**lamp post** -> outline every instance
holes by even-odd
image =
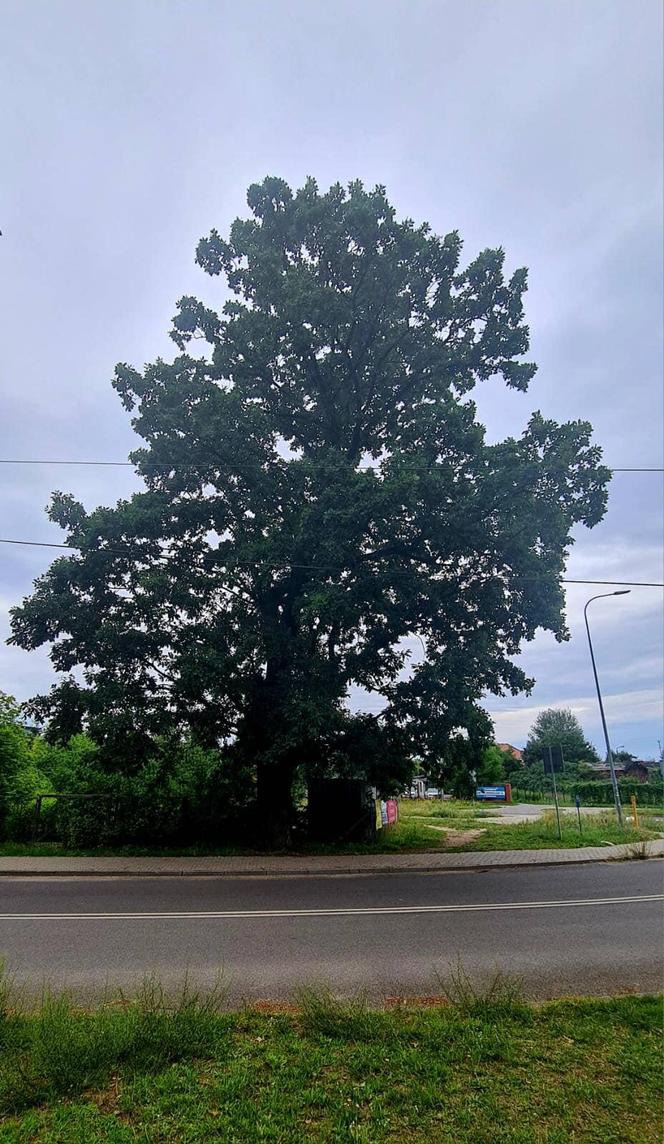
[[[588,640],[593,671],[606,746],[607,758],[609,767],[614,798],[614,803],[619,826],[623,824],[620,796],[613,756],[610,744],[600,687],[597,672],[587,613],[588,605],[596,599],[629,594],[630,589],[623,589],[608,593],[604,593],[590,598],[586,603],[584,609],[584,617]]]

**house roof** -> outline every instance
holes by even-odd
[[[514,758],[520,761],[523,759],[523,752],[519,749],[508,743],[498,743],[497,745],[501,751],[510,753]]]

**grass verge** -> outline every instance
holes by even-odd
[[[619,827],[611,813],[596,815],[581,815],[581,832],[576,815],[566,814],[561,816],[561,828],[562,838],[559,838],[555,811],[546,811],[536,823],[489,823],[481,835],[461,847],[449,846],[449,850],[478,851],[536,849],[561,849],[597,847],[607,844],[639,844],[661,837],[658,827],[653,828],[645,818],[641,827],[637,829],[628,824],[623,828]]]
[[[641,827],[637,830],[628,822],[623,830],[617,826],[611,810],[597,815],[581,815],[582,829],[580,834],[576,814],[562,815],[563,837],[559,840],[554,812],[546,811],[536,823],[489,822],[492,811],[473,802],[432,800],[420,801],[403,799],[400,803],[400,818],[397,824],[380,832],[375,842],[366,844],[312,845],[296,850],[300,854],[357,854],[429,852],[439,850],[461,852],[518,849],[573,848],[601,845],[605,843],[642,843],[661,836],[664,820],[642,812]],[[48,842],[22,843],[2,842],[0,846],[0,856],[77,857],[181,857],[258,855],[268,852],[236,847],[144,848],[132,846],[90,849],[65,848],[61,844]],[[439,827],[460,832],[483,830],[479,837],[457,844],[454,837]]]
[[[74,1010],[65,1000],[46,998],[40,1012],[21,1015],[6,1013],[0,1022],[0,1139],[7,1144],[104,1144],[225,1141],[239,1143],[316,1141],[328,1144],[545,1144],[650,1144],[660,1139],[662,1002],[650,997],[566,1001],[531,1007],[503,986],[478,996],[461,978],[451,990],[451,1001],[425,1008],[403,1003],[388,1011],[375,1010],[360,1001],[341,1003],[324,993],[304,993],[293,1011],[271,1010],[218,1014],[207,1001],[188,993],[171,1009],[153,986],[133,1003],[106,1005],[91,1014]]]

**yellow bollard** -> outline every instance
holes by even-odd
[[[637,830],[639,827],[639,820],[637,808],[636,796],[632,794],[631,799],[632,815],[633,821],[633,825]]]

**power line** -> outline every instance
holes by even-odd
[[[83,550],[79,546],[53,542],[43,542],[5,538],[0,538],[0,543],[16,545],[43,547],[62,549],[70,551],[85,551],[111,555],[128,556],[132,553],[119,549],[104,548]],[[336,566],[293,562],[278,563],[253,561],[236,561],[235,566],[258,568],[282,569],[287,568],[325,571],[338,570]],[[560,583],[617,586],[664,588],[664,582],[638,582],[561,578]],[[513,579],[536,581],[545,578],[541,576],[517,576]],[[169,554],[165,553],[159,558],[168,560]]]
[[[89,467],[123,467],[136,468],[133,462],[125,461],[75,460],[63,459],[0,459],[0,465],[55,465]],[[664,473],[664,467],[619,467],[613,468],[606,466],[613,473]],[[356,466],[360,471],[378,471],[377,466],[367,464]],[[402,462],[400,468],[419,468],[420,466],[410,462]],[[162,467],[162,462],[147,462],[148,466]],[[300,458],[290,458],[282,457],[284,461],[297,460]]]
[[[86,466],[121,467],[134,467],[132,463],[128,461],[103,461],[71,460],[58,459],[54,460],[34,459],[0,459],[0,464],[37,465],[53,465]]]

